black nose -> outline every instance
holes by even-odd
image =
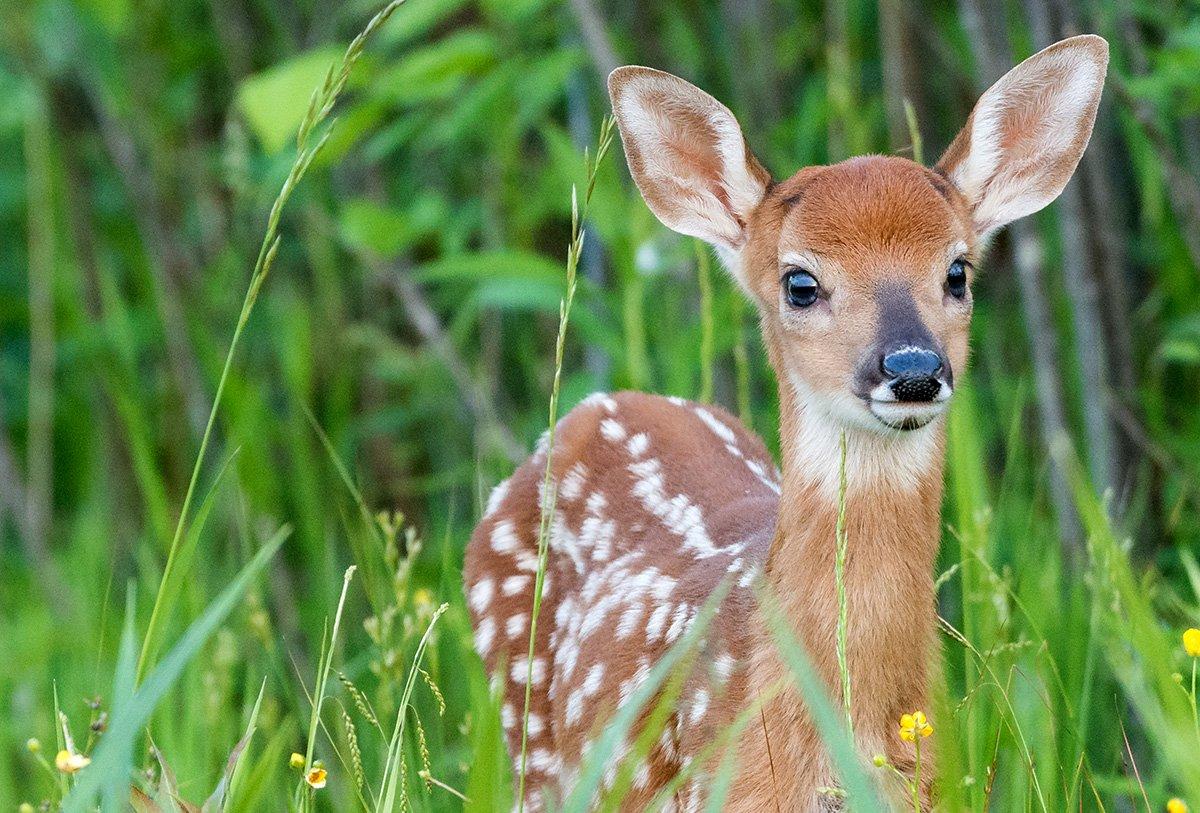
[[[938,376],[944,368],[940,354],[924,348],[912,346],[907,346],[886,353],[881,360],[881,370],[890,380],[888,385],[899,401],[908,402],[931,402],[942,388]]]

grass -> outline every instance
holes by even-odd
[[[537,567],[534,584],[521,729],[521,744],[518,772],[518,811],[524,810],[528,739],[528,723],[533,681],[532,677],[536,637],[541,608],[548,553],[549,538],[557,501],[557,482],[553,477],[553,457],[566,335],[572,305],[575,297],[578,265],[582,254],[585,236],[582,224],[586,219],[595,187],[597,170],[611,146],[615,122],[609,117],[603,122],[594,160],[585,156],[587,174],[582,210],[578,202],[577,191],[572,187],[571,206],[571,238],[566,259],[566,293],[560,305],[558,333],[555,344],[554,375],[549,398],[549,418],[546,439],[546,463],[541,492],[543,501],[539,525]]]
[[[120,806],[131,778],[165,810],[164,793],[226,809],[510,810],[522,787],[504,749],[498,696],[475,655],[461,587],[461,551],[487,488],[512,466],[477,435],[458,388],[353,258],[379,256],[381,272],[416,279],[451,348],[493,395],[505,426],[527,444],[588,391],[631,386],[730,405],[777,450],[777,405],[749,307],[694,243],[665,236],[613,160],[602,164],[611,124],[590,162],[559,120],[569,98],[561,79],[587,64],[551,14],[492,4],[426,0],[383,10],[328,72],[290,58],[286,19],[246,52],[278,73],[245,79],[265,113],[248,124],[207,108],[180,128],[173,117],[206,95],[228,61],[206,53],[223,34],[203,20],[192,51],[163,61],[170,88],[145,90],[147,127],[125,113],[131,75],[165,55],[145,45],[181,18],[80,19],[76,71],[103,84],[89,102],[133,140],[157,186],[169,189],[178,166],[191,191],[166,207],[165,234],[201,258],[196,267],[163,269],[145,256],[155,230],[139,219],[90,122],[64,122],[45,84],[29,85],[36,104],[16,150],[0,151],[0,216],[10,268],[40,269],[29,290],[0,274],[0,394],[4,432],[35,496],[52,479],[48,548],[28,549],[11,521],[0,524],[0,602],[5,618],[6,667],[0,671],[0,805]],[[944,544],[938,566],[942,677],[931,708],[942,810],[1161,809],[1172,796],[1200,804],[1193,670],[1178,635],[1200,618],[1200,578],[1196,574],[1194,371],[1187,360],[1197,285],[1151,147],[1118,110],[1142,217],[1130,249],[1153,268],[1153,290],[1137,316],[1146,376],[1134,395],[1158,462],[1129,498],[1098,497],[1068,445],[1058,450],[1088,542],[1081,570],[1066,563],[1047,499],[1048,456],[1030,432],[1032,380],[1012,288],[999,272],[980,280],[973,373],[961,384],[950,419]],[[881,95],[871,79],[870,10],[847,8],[830,55],[849,74],[783,99],[789,117],[755,134],[775,163],[826,160],[825,126],[837,110],[854,114],[840,141],[884,150]],[[644,692],[612,718],[563,810],[584,810],[603,784],[606,760],[648,714],[631,748],[647,749],[694,651],[689,638],[656,667]],[[853,760],[851,721],[813,680],[803,652],[780,629],[779,644],[840,766],[850,808],[873,809],[873,770]],[[716,799],[732,777],[735,733],[761,721],[754,707],[709,746]],[[668,6],[654,35],[687,55],[705,53],[690,16]],[[167,346],[173,328],[204,386],[189,391]],[[825,52],[798,19],[778,57]],[[274,122],[300,132],[294,146],[272,152],[255,129]],[[53,753],[72,744],[93,762],[70,776],[53,768]],[[293,751],[328,770],[327,786],[316,790],[288,762]],[[604,260],[597,276],[581,266],[584,221]],[[228,232],[205,234],[205,205],[227,205]],[[939,41],[957,49],[962,33],[938,17]],[[12,201],[25,199],[33,229],[13,224]],[[631,782],[624,773],[601,803],[612,810]],[[1076,423],[1084,389],[1068,384],[1068,416]],[[211,402],[196,427],[181,404]],[[182,79],[169,72],[195,60],[208,67]],[[571,186],[584,190],[578,212],[565,205]],[[1050,285],[1056,317],[1067,308],[1057,284]],[[1053,211],[1036,227],[1054,235]],[[353,3],[354,29],[368,12]]]

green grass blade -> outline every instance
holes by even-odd
[[[808,707],[812,720],[827,748],[833,764],[840,775],[846,792],[848,805],[851,810],[874,811],[883,810],[872,784],[865,773],[843,719],[836,710],[801,644],[795,637],[788,623],[776,604],[774,597],[761,590],[759,596],[778,649],[785,664],[791,672]]]
[[[176,644],[138,687],[123,708],[114,710],[108,730],[95,751],[92,764],[79,774],[79,781],[64,802],[64,813],[82,812],[88,809],[99,792],[111,782],[121,782],[127,790],[132,777],[126,766],[131,764],[135,742],[155,709],[178,679],[186,666],[235,607],[252,581],[264,567],[290,533],[290,528],[286,526],[278,531],[241,570],[230,584],[187,629]]]

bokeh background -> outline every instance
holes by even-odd
[[[293,533],[156,711],[153,734],[188,799],[202,800],[217,780],[265,678],[263,704],[234,803],[238,809],[283,809],[297,781],[286,754],[304,750],[313,678],[347,565],[358,564],[333,661],[391,727],[416,644],[435,606],[448,601],[425,666],[448,706],[420,685],[413,698],[434,777],[470,796],[475,809],[507,809],[507,770],[486,681],[471,649],[458,569],[483,497],[545,430],[574,184],[609,109],[602,78],[620,63],[671,70],[711,92],[735,111],[754,150],[775,176],[869,151],[937,160],[983,89],[1021,58],[1064,36],[1094,31],[1112,44],[1111,74],[1090,148],[1058,204],[1002,233],[986,258],[976,292],[972,371],[953,411],[940,597],[948,631],[937,723],[945,809],[1134,809],[1200,788],[1182,629],[1197,624],[1200,450],[1200,13],[1191,0],[806,0],[790,3],[761,0],[408,0],[372,38],[349,79],[330,139],[282,214],[278,254],[235,355],[196,497],[195,549],[166,638],[175,639],[280,525]],[[139,632],[145,629],[271,205],[296,156],[295,135],[314,88],[378,5],[301,0],[12,0],[0,38],[0,808],[58,798],[61,782],[25,746],[31,736],[56,751],[55,697],[81,750],[104,735],[128,590]],[[750,308],[702,247],[661,228],[636,195],[617,145],[599,172],[566,347],[562,406],[592,391],[631,388],[718,401],[778,447],[774,387]],[[320,754],[331,777],[318,802],[333,810],[357,806],[348,736],[356,731],[368,785],[378,779],[388,740],[357,712],[350,689],[333,679]],[[411,806],[458,810],[455,796],[420,781],[421,745],[405,743]],[[139,748],[137,765],[162,770]]]

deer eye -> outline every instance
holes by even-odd
[[[805,271],[797,269],[787,272],[782,280],[784,289],[789,303],[793,308],[806,308],[815,303],[819,295],[819,283],[813,275]]]
[[[965,259],[960,258],[954,261],[951,265],[947,273],[946,280],[946,292],[957,299],[961,299],[965,297],[967,290],[967,278],[966,267],[968,263]]]

